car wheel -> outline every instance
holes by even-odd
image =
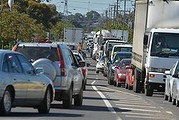
[[[51,99],[51,95],[50,90],[51,89],[47,88],[45,96],[43,100],[38,108],[38,112],[41,113],[49,113],[50,109]]]
[[[176,99],[172,98],[172,105],[176,105]]]
[[[63,102],[63,108],[70,108],[72,105],[72,95],[73,91],[71,86],[68,91],[68,94],[65,95],[67,95],[67,99],[64,99]]]
[[[128,89],[128,85],[129,84],[125,83],[125,89]]]
[[[96,71],[96,73],[99,73],[99,71]]]
[[[172,102],[172,98],[170,94],[168,97],[168,102]]]
[[[177,96],[176,99],[176,107],[179,107],[179,101]]]
[[[8,115],[10,113],[12,106],[12,95],[9,89],[6,89],[4,93],[3,97],[0,103],[0,114],[4,115]]]
[[[165,93],[164,96],[164,100],[168,100],[168,97]]]
[[[55,80],[56,74],[56,70],[53,64],[51,63],[53,62],[48,59],[45,58],[41,58],[39,59],[34,62],[33,61],[33,65],[36,69],[36,67],[43,67],[44,73],[45,75],[53,81]]]
[[[74,97],[74,105],[77,106],[81,106],[83,102],[83,90],[81,89],[79,94]]]

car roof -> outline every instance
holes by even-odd
[[[57,45],[58,45],[63,48],[64,47],[69,47],[65,44],[61,43],[18,43],[18,46],[31,47],[57,47]]]
[[[132,54],[132,52],[116,52],[115,56],[117,54]]]
[[[132,45],[130,44],[117,44],[119,45],[114,45],[113,48],[116,47],[132,47]]]

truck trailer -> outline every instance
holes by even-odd
[[[152,96],[154,92],[162,92],[165,90],[164,73],[165,71],[170,69],[173,65],[179,58],[179,11],[179,1],[169,0],[135,0],[135,16],[134,29],[133,40],[132,59],[133,75],[134,77],[133,90],[138,93],[141,92],[145,93],[146,96]]]

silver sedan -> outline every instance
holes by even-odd
[[[0,114],[3,115],[8,115],[10,112],[12,107],[30,107],[37,108],[39,113],[48,113],[50,109],[50,105],[54,98],[54,88],[52,82],[49,78],[42,74],[44,69],[38,68],[35,69],[25,56],[19,53],[7,50],[0,50]]]

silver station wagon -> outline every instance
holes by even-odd
[[[43,69],[41,68],[37,68],[35,69],[25,56],[20,53],[7,50],[0,50],[0,114],[3,115],[7,115],[11,112],[11,108],[14,107],[32,107],[38,109],[39,114],[40,113],[48,113],[50,109],[50,105],[54,98],[54,87],[51,80],[43,74]]]

